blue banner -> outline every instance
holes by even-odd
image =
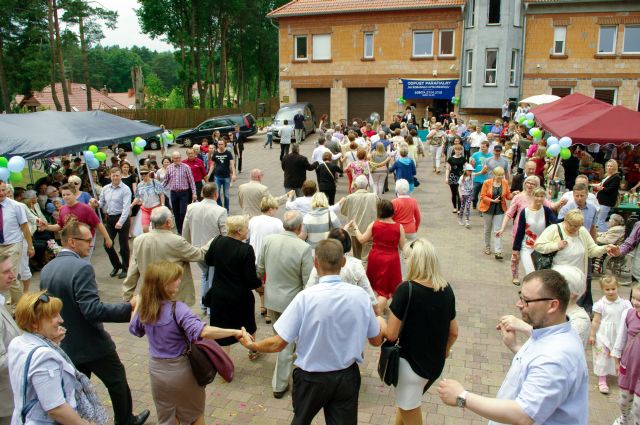
[[[455,88],[458,82],[458,79],[402,79],[403,87],[403,97],[405,100],[416,99],[423,99],[427,98],[436,99],[449,99],[449,100],[455,96]]]

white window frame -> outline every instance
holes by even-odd
[[[434,34],[433,30],[415,30],[414,32],[413,30],[412,40],[413,44],[412,47],[412,56],[415,57],[433,57],[434,38]],[[429,53],[421,55],[416,54],[416,35],[418,34],[431,34],[431,44],[430,55]]]
[[[625,25],[624,27],[624,31],[622,47],[622,53],[625,54],[640,54],[640,51],[625,51],[625,47],[624,47],[626,39],[627,33],[627,29],[630,27],[636,28],[640,31],[640,25]]]
[[[610,54],[615,54],[616,50],[617,38],[617,25],[601,25],[599,28],[598,41],[597,50],[597,54],[603,55]],[[603,28],[612,28],[615,30],[614,33],[613,43],[612,50],[610,51],[600,51],[601,36],[601,32]]]
[[[374,58],[375,50],[375,46],[374,41],[375,37],[373,32],[365,32],[363,36],[363,58],[369,59]],[[367,55],[367,41],[368,37],[370,39],[371,47],[371,53]]]
[[[514,18],[513,25],[517,27],[521,27],[522,25],[522,0],[514,0]]]
[[[594,90],[593,98],[596,99],[595,95],[597,90],[613,90],[614,92],[613,102],[612,105],[614,106],[618,104],[618,87],[595,87]]]
[[[452,57],[454,56],[455,48],[455,30],[451,29],[448,29],[444,30],[439,30],[438,51],[438,56],[441,57]],[[442,46],[442,34],[445,33],[450,33],[452,34],[452,38],[451,53],[443,53],[441,52]]]
[[[484,81],[484,85],[487,86],[497,86],[497,80],[498,58],[498,54],[499,50],[496,48],[489,48],[485,50],[485,60]],[[490,52],[495,52],[496,58],[496,68],[488,68],[487,65],[488,60],[487,62],[488,53]],[[494,74],[494,82],[492,83],[488,83],[487,74],[489,72],[493,72]]]
[[[491,7],[490,8],[491,2],[491,0],[487,0],[487,25],[492,26],[497,25],[501,25],[503,19],[502,8],[502,0],[497,0],[500,1],[499,14],[499,18],[498,22],[489,22],[490,13]]]
[[[307,35],[297,35],[295,36],[294,37],[294,61],[307,61],[309,58],[309,36]],[[305,38],[306,42],[306,55],[304,58],[298,57],[298,39],[300,39],[301,38]]]
[[[332,43],[331,34],[312,34],[312,61],[332,60]],[[316,56],[316,52],[321,50],[319,44],[321,40],[328,40],[328,51],[328,55],[322,56]],[[318,41],[318,47],[316,47],[316,41]],[[327,46],[321,46],[326,49]]]
[[[552,52],[553,55],[564,55],[566,50],[566,36],[567,26],[555,26],[554,29],[553,45]],[[558,42],[562,42],[562,48],[559,52],[556,48]]]
[[[510,76],[509,85],[513,87],[518,86],[518,76],[517,71],[518,73],[519,57],[519,49],[512,49],[510,68]]]
[[[466,69],[465,78],[464,83],[465,81],[465,86],[469,86],[468,87],[472,86],[473,78],[473,50],[467,50],[466,52],[465,63]]]
[[[471,28],[476,26],[475,25],[475,20],[476,16],[475,14],[476,4],[476,0],[469,0],[469,11],[467,17],[467,27]]]

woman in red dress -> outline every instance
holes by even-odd
[[[349,224],[355,231],[356,238],[362,245],[373,238],[373,245],[368,257],[366,273],[373,289],[377,295],[379,310],[382,313],[386,307],[388,299],[392,297],[402,278],[400,259],[398,248],[403,249],[405,244],[405,234],[401,225],[393,221],[394,208],[390,200],[378,200],[377,209],[377,220],[370,224],[362,234],[353,221]]]

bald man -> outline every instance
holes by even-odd
[[[242,213],[251,217],[257,216],[262,214],[260,207],[261,200],[266,196],[271,196],[268,187],[262,184],[262,180],[264,176],[262,170],[256,168],[250,171],[250,181],[239,186],[238,193],[239,204],[242,209]],[[287,200],[288,194],[286,194],[277,198],[276,199],[279,205],[284,203]]]

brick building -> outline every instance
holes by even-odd
[[[368,118],[372,112],[377,112],[389,122],[393,115],[405,109],[395,101],[405,93],[409,81],[431,87],[445,86],[445,90],[435,89],[421,90],[418,98],[405,97],[407,104],[415,105],[418,119],[432,113],[445,113],[453,109],[450,97],[458,92],[456,86],[460,73],[464,0],[293,0],[267,15],[279,24],[280,103],[309,101],[313,103],[319,116],[326,112],[333,121]]]
[[[563,96],[576,92],[617,105],[622,105],[633,110],[640,110],[640,0],[609,0],[605,1],[583,0],[525,0],[526,16],[526,41],[524,51],[523,87],[522,97],[544,93],[550,93]]]

